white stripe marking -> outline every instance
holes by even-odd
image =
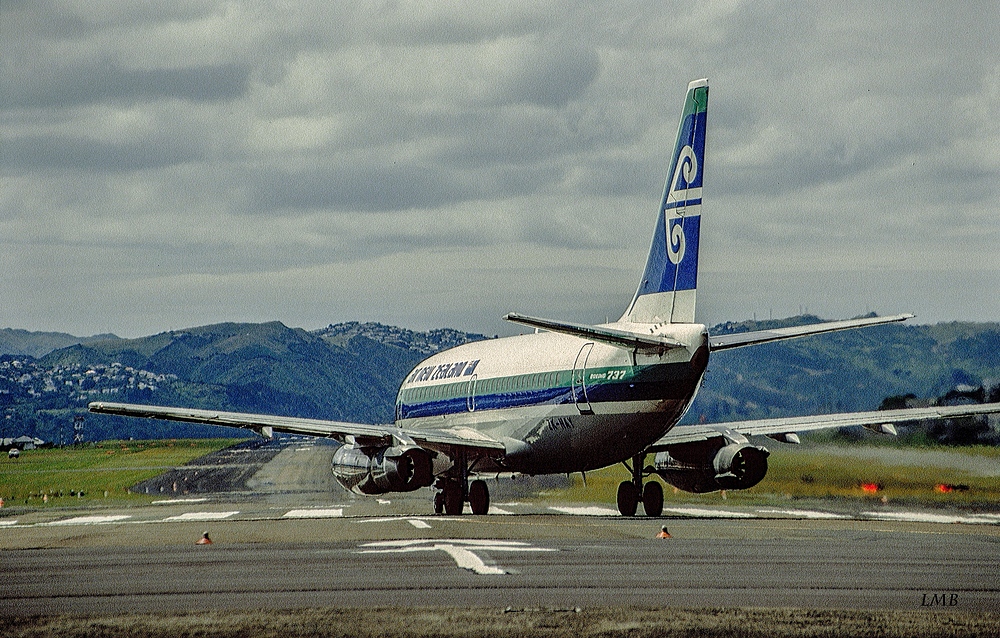
[[[50,525],[80,525],[103,524],[108,524],[123,521],[132,517],[129,515],[110,515],[108,516],[84,516],[67,519],[50,523]]]
[[[908,522],[949,523],[984,524],[996,524],[996,522],[991,520],[976,517],[909,512],[863,512],[861,516],[876,520]]]
[[[343,516],[343,508],[334,508],[332,509],[301,509],[291,510],[284,514],[283,518],[306,519],[333,518]]]
[[[190,499],[173,499],[159,500],[153,501],[150,503],[156,505],[171,504],[190,504],[206,502],[210,499],[206,498],[192,498]]]
[[[203,521],[222,520],[240,513],[237,511],[231,511],[229,512],[192,512],[166,518],[165,521]]]
[[[798,518],[813,519],[845,519],[850,517],[846,515],[836,514],[824,512],[790,509],[785,510],[781,509],[758,509],[757,512],[765,514],[780,514]]]
[[[0,527],[7,526],[12,526],[17,524],[17,519],[12,520],[0,521]]]
[[[595,506],[587,507],[549,507],[548,509],[566,514],[581,516],[616,516],[620,513],[616,510]]]
[[[664,512],[671,512],[685,516],[695,517],[716,518],[754,518],[754,515],[742,512],[735,512],[723,510],[719,510],[695,508],[664,508]]]
[[[431,525],[424,521],[419,519],[406,519],[410,524],[416,528],[421,529],[431,529]]]

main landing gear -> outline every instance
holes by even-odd
[[[643,464],[645,455],[639,454],[632,457],[632,466],[625,464],[632,474],[632,480],[620,483],[617,494],[617,504],[619,512],[624,516],[635,516],[641,500],[646,516],[660,517],[663,510],[663,492],[661,484],[653,479],[643,485]]]
[[[484,480],[478,479],[468,483],[468,470],[461,471],[461,476],[455,476],[460,473],[454,467],[449,474],[438,479],[435,485],[440,491],[435,494],[434,501],[434,510],[436,514],[462,515],[465,501],[469,503],[473,515],[484,515],[488,513],[490,504],[490,497],[487,484]],[[458,469],[464,468],[463,462]]]

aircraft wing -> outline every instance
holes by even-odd
[[[709,337],[710,348],[713,352],[735,348],[831,332],[904,321],[915,316],[911,314],[900,314],[890,316],[865,318],[830,322],[760,331],[737,333]]]
[[[658,335],[644,335],[617,329],[564,322],[526,316],[515,313],[509,313],[503,317],[508,321],[552,332],[567,334],[616,346],[630,348],[661,350],[685,347],[681,342]]]
[[[928,419],[955,418],[994,413],[1000,413],[1000,403],[945,406],[820,415],[710,424],[684,425],[676,426],[648,448],[647,452],[664,451],[669,445],[705,440],[724,435],[726,430],[737,432],[745,436],[762,435],[785,435],[807,431],[839,427],[862,426],[872,428]],[[887,433],[895,433],[893,427],[882,430]]]
[[[157,419],[249,429],[268,437],[278,432],[336,439],[342,441],[351,437],[389,444],[395,439],[410,439],[422,447],[447,452],[447,448],[456,447],[494,453],[506,451],[502,443],[470,428],[453,427],[438,429],[404,430],[391,425],[374,425],[291,417],[184,408],[101,402],[91,402],[87,408],[93,413]]]

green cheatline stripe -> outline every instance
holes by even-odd
[[[572,384],[573,370],[556,371],[480,379],[476,380],[476,394],[481,395],[547,388],[569,388]],[[400,394],[401,401],[408,404],[420,401],[464,398],[468,396],[470,379],[446,384],[404,389]],[[599,368],[586,368],[586,381],[587,385],[608,382],[622,382],[634,379],[644,372],[658,366],[644,366],[635,368],[628,366],[611,366]]]

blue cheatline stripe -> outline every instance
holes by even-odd
[[[587,382],[587,397],[590,403],[620,402],[652,400],[685,400],[691,396],[697,382],[697,376],[688,362],[644,367],[623,382]],[[574,403],[574,394],[569,384],[551,387],[519,389],[475,395],[475,412],[541,405],[565,405]],[[427,400],[409,399],[419,389],[408,389],[403,391],[398,402],[398,417],[402,419],[463,413],[469,411],[468,383],[449,385],[441,389],[447,396]]]

